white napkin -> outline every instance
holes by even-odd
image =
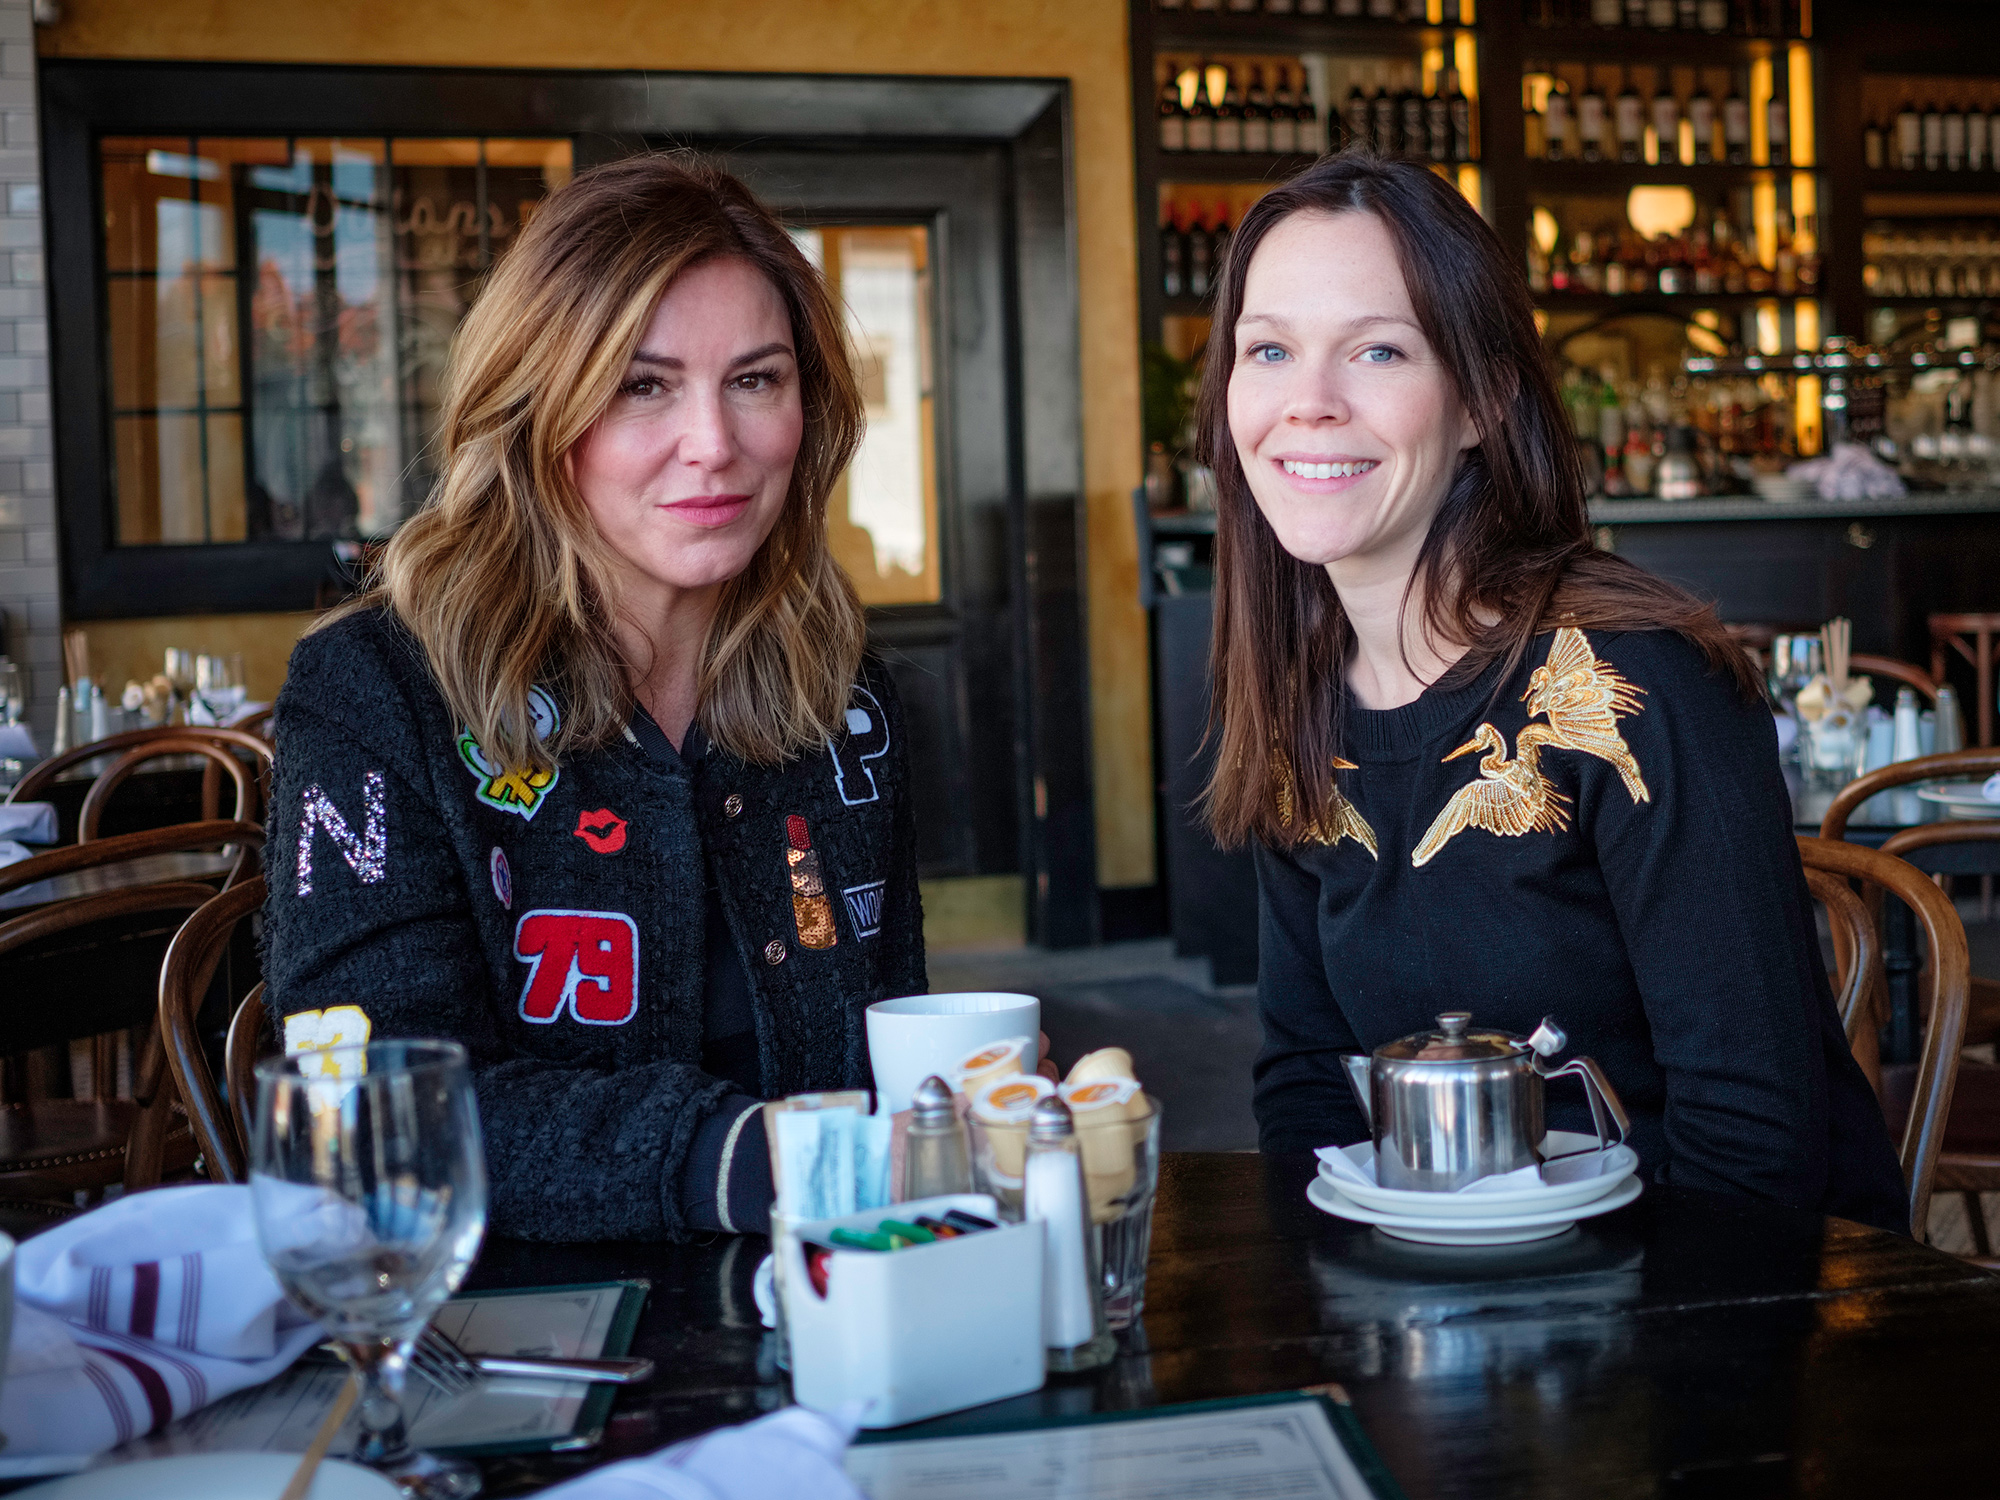
[[[0,868],[5,868],[34,857],[34,852],[22,844],[9,839],[0,839]]]
[[[1573,1182],[1601,1174],[1607,1164],[1605,1151],[1599,1150],[1538,1166],[1534,1163],[1507,1173],[1486,1176],[1451,1191],[1457,1194],[1482,1193],[1510,1193]],[[1379,1186],[1372,1146],[1359,1164],[1341,1146],[1318,1148],[1315,1153],[1336,1183],[1349,1182],[1371,1187]]]
[[[20,840],[32,843],[54,844],[59,836],[55,805],[45,802],[25,802],[21,803],[0,803],[0,839]]]
[[[794,1406],[741,1426],[722,1428],[641,1459],[608,1466],[543,1492],[549,1500],[865,1500],[843,1471],[842,1457],[856,1426],[845,1412],[829,1415]]]
[[[39,754],[31,731],[26,722],[10,724],[0,724],[0,758],[27,760],[39,759]]]
[[[258,1247],[248,1186],[196,1185],[135,1193],[25,1240],[15,1251],[16,1309],[4,1386],[0,1386],[0,1433],[6,1434],[5,1460],[39,1454],[93,1454],[155,1430],[169,1421],[278,1374],[324,1335],[285,1300]]]

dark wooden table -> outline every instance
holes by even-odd
[[[2000,1489],[1990,1425],[2000,1337],[2000,1278],[1896,1235],[1748,1200],[1650,1186],[1636,1204],[1543,1244],[1488,1250],[1425,1249],[1328,1217],[1305,1203],[1312,1158],[1217,1153],[1168,1155],[1163,1164],[1146,1315],[1115,1364],[1090,1376],[1054,1378],[1041,1393],[905,1429],[930,1435],[1001,1419],[1139,1408],[1338,1382],[1410,1500],[1433,1497],[1989,1495]],[[489,1494],[520,1494],[587,1466],[772,1410],[789,1399],[749,1293],[763,1239],[723,1237],[702,1246],[488,1244],[470,1284],[475,1288],[646,1276],[654,1288],[634,1345],[661,1369],[651,1384],[621,1393],[602,1453],[494,1461]]]
[[[204,851],[180,851],[139,857],[104,866],[74,871],[0,893],[0,913],[13,914],[53,902],[140,886],[185,881],[210,881],[226,875],[236,861],[236,855]]]

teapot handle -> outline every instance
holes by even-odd
[[[1545,1080],[1573,1074],[1583,1080],[1600,1151],[1614,1143],[1610,1138],[1610,1126],[1615,1124],[1618,1144],[1624,1142],[1629,1132],[1630,1124],[1629,1118],[1608,1079],[1594,1060],[1586,1056],[1576,1058],[1558,1068],[1550,1069],[1541,1073]]]

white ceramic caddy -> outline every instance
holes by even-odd
[[[828,1244],[832,1229],[872,1230],[886,1218],[909,1222],[956,1208],[998,1222],[997,1205],[987,1194],[960,1194],[910,1201],[828,1220],[799,1222],[779,1243],[787,1264],[777,1279],[784,1298],[794,1398],[802,1405],[829,1412],[852,1400],[867,1403],[859,1425],[870,1428],[890,1427],[1036,1390],[1046,1379],[1042,1328],[1043,1230],[1041,1222],[1001,1223],[999,1228],[887,1252],[834,1248],[823,1298],[811,1287],[802,1240]]]
[[[1490,1218],[1571,1207],[1607,1194],[1638,1169],[1638,1159],[1630,1147],[1620,1144],[1606,1149],[1601,1169],[1596,1175],[1513,1192],[1484,1191],[1424,1192],[1365,1185],[1331,1175],[1323,1164],[1319,1175],[1351,1201],[1381,1213],[1428,1218]],[[1551,1132],[1543,1141],[1544,1157],[1565,1157],[1595,1149],[1596,1137],[1579,1133]],[[1371,1144],[1364,1141],[1341,1149],[1358,1166],[1365,1167],[1372,1153]]]

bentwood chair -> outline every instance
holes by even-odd
[[[1933,1184],[1953,1097],[1964,1034],[1970,959],[1964,931],[1954,907],[1930,878],[1904,860],[1859,845],[1802,836],[1797,840],[1810,881],[1812,871],[1876,886],[1906,903],[1916,914],[1927,941],[1929,957],[1922,997],[1927,1022],[1903,1120],[1899,1157],[1910,1200],[1910,1233],[1920,1241],[1925,1240]],[[1859,940],[1849,943],[1850,964],[1865,961]],[[1849,993],[1851,975],[1842,974],[1841,993]],[[1839,923],[1835,905],[1829,905],[1829,916]],[[1842,902],[1837,910],[1843,916],[1852,910]],[[1874,987],[1871,979],[1863,981],[1862,993]]]
[[[1941,613],[1928,616],[1928,626],[1932,644],[1932,678],[1944,682],[1948,652],[1954,652],[1973,666],[1976,679],[1976,715],[1974,721],[1980,747],[1993,745],[1994,718],[1995,636],[2000,633],[2000,614],[1986,613],[1951,614]]]
[[[140,885],[223,876],[221,888],[227,889],[256,868],[264,837],[263,826],[243,821],[217,819],[101,838],[52,850],[0,869],[0,897],[51,881],[50,899],[67,899]],[[216,848],[233,861],[211,871],[171,857]],[[0,900],[0,915],[27,902]]]
[[[211,1180],[232,1183],[246,1182],[254,1068],[263,1019],[261,979],[233,1006],[224,1059],[229,1098],[220,1097],[198,1025],[198,1016],[223,958],[243,921],[262,909],[266,883],[258,877],[215,897],[187,920],[170,945],[161,973],[159,1000],[160,1025],[167,1056]]]
[[[1850,673],[1875,678],[1888,678],[1913,688],[1924,701],[1934,707],[1938,699],[1939,680],[1915,665],[1892,658],[1854,652],[1849,659]]]
[[[154,988],[137,981],[157,972],[161,949],[187,916],[214,898],[213,888],[190,881],[127,888],[45,905],[0,924],[0,1032],[14,1057],[6,1070],[9,1100],[0,1110],[0,1191],[11,1197],[66,1198],[120,1184],[129,1191],[154,1186],[165,1172],[191,1167],[195,1149],[189,1128],[174,1115],[176,1097],[153,1012]],[[11,1063],[22,1055],[87,1039],[94,1041],[88,1098],[20,1097],[44,1091],[24,1086],[25,1074]],[[65,982],[93,950],[113,947],[124,961],[114,983],[84,985]],[[105,1041],[128,1029],[144,1037],[135,1047],[131,1096],[118,1098],[116,1048]]]

